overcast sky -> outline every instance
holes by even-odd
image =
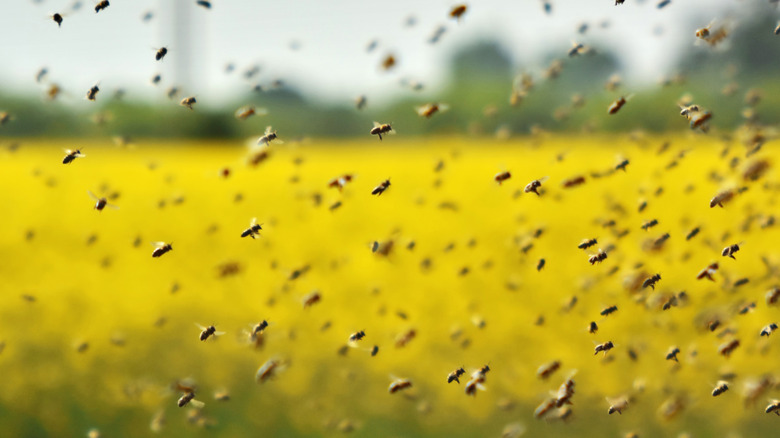
[[[553,9],[549,16],[542,8],[543,0],[474,0],[466,2],[468,10],[459,22],[448,18],[448,11],[459,2],[448,0],[213,0],[211,10],[196,5],[196,0],[110,0],[110,6],[96,15],[93,0],[0,0],[0,88],[36,92],[44,88],[35,82],[35,73],[45,66],[49,71],[49,80],[56,82],[78,100],[98,80],[103,91],[121,87],[136,96],[158,98],[169,85],[181,85],[185,92],[214,101],[248,90],[253,83],[265,84],[278,77],[317,98],[347,100],[364,93],[381,100],[398,92],[398,81],[404,77],[424,82],[432,95],[443,82],[447,59],[455,49],[478,39],[498,39],[506,45],[518,69],[540,71],[539,55],[552,49],[559,50],[563,56],[573,40],[616,50],[625,66],[624,76],[628,81],[651,83],[670,70],[680,49],[695,42],[689,19],[696,16],[715,18],[748,3],[769,0],[674,0],[662,10],[655,7],[660,0],[628,0],[616,7],[613,0],[549,0]],[[399,61],[396,70],[382,73],[377,66],[385,53],[394,53]],[[250,84],[239,74],[257,63],[262,71]],[[448,29],[436,46],[426,41],[440,24]],[[154,61],[155,49],[166,45],[170,51],[162,62]],[[149,81],[155,73],[162,73],[163,83],[155,89]],[[65,15],[61,28],[49,16],[57,11]],[[367,54],[366,45],[375,38],[380,43],[375,51]],[[583,21],[591,26],[583,37],[575,32]],[[224,72],[226,63],[234,63],[238,71],[229,75]],[[155,14],[148,23],[141,21],[147,10]],[[415,25],[406,27],[407,17],[414,17]],[[73,11],[73,3],[81,3],[81,8]],[[290,48],[294,42],[300,47],[295,51]]]

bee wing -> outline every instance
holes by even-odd
[[[258,115],[266,115],[269,113],[268,109],[264,108],[255,108],[255,114]]]
[[[107,202],[106,207],[116,210],[119,210],[120,208],[119,206],[112,204],[108,203]]]
[[[215,331],[214,334],[216,336],[221,336],[227,333],[224,331]]]
[[[201,401],[194,399],[192,399],[189,404],[196,408],[200,409],[204,407],[205,407],[205,403]]]
[[[87,192],[91,199],[93,199],[95,201],[99,201],[99,198],[92,192],[88,190]]]
[[[202,330],[202,331],[207,329],[207,327],[203,326],[198,323],[195,323],[193,324],[197,327],[201,330]]]
[[[444,112],[450,109],[450,106],[446,104],[439,104],[439,110],[440,112]]]
[[[379,127],[382,125],[379,122],[375,121],[373,121],[373,126],[374,128]]]
[[[277,144],[284,144],[284,141],[278,138],[278,137],[273,141]]]
[[[268,134],[272,133],[272,126],[270,125],[268,126],[267,126],[265,130],[264,135],[268,135]]]
[[[160,241],[156,242],[151,242],[150,244],[156,247],[162,247],[166,245],[167,243],[165,242]]]
[[[255,226],[257,222],[257,218],[255,217],[253,217],[250,222],[250,227]]]

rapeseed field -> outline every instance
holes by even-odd
[[[700,136],[590,136],[581,138],[554,136],[501,141],[461,138],[359,140],[272,144],[260,164],[248,164],[246,149],[231,142],[139,142],[127,148],[109,148],[97,142],[30,141],[14,151],[3,150],[0,162],[4,210],[1,240],[0,352],[0,421],[4,436],[223,436],[534,436],[770,436],[778,419],[764,412],[777,392],[778,333],[760,336],[763,327],[778,320],[778,306],[766,294],[779,283],[776,148],[772,143],[747,158],[743,146]],[[559,408],[542,409],[548,400],[557,401],[568,378],[572,389]],[[77,149],[85,155],[64,166],[62,148]],[[241,236],[254,217],[262,227],[256,239]],[[96,210],[88,191],[120,208]],[[151,258],[155,240],[170,243],[173,250]],[[537,375],[539,368],[558,360],[560,366],[545,379]],[[761,161],[767,169],[746,179],[745,170]],[[412,386],[390,393],[389,385],[406,378]],[[731,197],[712,209],[711,199],[725,190]],[[533,180],[542,182],[538,195],[523,190]],[[370,192],[387,178],[391,185],[379,196]],[[200,324],[218,332],[202,342]],[[449,373],[463,367],[459,382],[447,382]],[[723,249],[738,244],[734,259],[722,256]],[[567,188],[562,183],[583,175],[583,184]],[[194,401],[180,408],[176,401],[190,393]],[[252,338],[253,326],[265,320],[269,324]],[[729,389],[713,397],[712,393],[722,380]],[[594,354],[597,345],[609,342],[614,348]],[[593,247],[578,249],[584,239],[597,239]],[[512,175],[499,184],[493,177],[504,171]],[[607,257],[599,263],[588,259],[601,252]],[[713,278],[696,280],[701,270]],[[349,341],[360,330],[366,337]]]

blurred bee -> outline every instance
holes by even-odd
[[[777,303],[780,299],[780,288],[778,287],[773,287],[772,289],[768,290],[765,296],[767,305],[773,305]]]
[[[285,143],[278,138],[276,131],[272,130],[272,126],[267,126],[265,130],[264,135],[259,138],[256,145],[270,145],[271,141],[275,141],[280,144]]]
[[[734,254],[740,250],[740,245],[738,244],[732,244],[732,245],[725,247],[722,251],[722,256],[727,257],[731,257],[729,258],[735,259]]]
[[[627,159],[623,159],[621,162],[616,165],[615,170],[622,170],[625,172],[627,171],[627,167],[629,163],[629,160]]]
[[[714,332],[720,325],[721,324],[719,320],[715,319],[708,322],[707,327],[711,332]]]
[[[259,323],[255,324],[252,329],[251,334],[252,336],[256,336],[261,335],[268,326],[268,321],[264,320]]]
[[[768,413],[773,413],[773,412],[779,416],[780,416],[780,400],[775,399],[770,401],[770,404],[766,407],[765,412]]]
[[[191,403],[198,408],[201,403],[194,399],[195,395],[194,391],[191,392],[186,392],[178,399],[177,404],[179,407],[183,407]]]
[[[382,139],[382,134],[391,134],[395,133],[392,127],[388,124],[381,124],[377,122],[374,122],[374,125],[370,132],[371,135],[377,135],[381,141]]]
[[[86,94],[86,98],[91,101],[95,101],[96,100],[96,96],[99,91],[98,83],[89,89]]]
[[[588,331],[590,334],[594,334],[598,331],[598,327],[595,321],[591,321],[588,327]]]
[[[156,51],[155,56],[155,60],[160,61],[167,55],[168,51],[169,50],[165,47],[162,47]]]
[[[443,112],[448,110],[449,106],[445,104],[437,103],[430,103],[414,108],[419,116],[429,118],[439,111]]]
[[[312,305],[317,303],[321,301],[321,296],[319,292],[320,291],[314,291],[303,298],[302,303],[303,301],[303,307],[306,308],[311,307]]]
[[[568,378],[563,382],[559,388],[557,393],[557,397],[555,400],[555,405],[558,409],[566,404],[572,404],[571,399],[575,393],[574,389],[575,383],[572,377]]]
[[[416,330],[412,329],[400,335],[397,339],[395,343],[396,348],[401,348],[406,346],[416,335]]]
[[[172,244],[163,242],[154,242],[151,244],[156,247],[151,256],[155,258],[159,257],[172,250]]]
[[[198,5],[203,7],[207,9],[211,9],[211,5],[210,1],[202,0],[197,0],[196,3]]]
[[[620,97],[620,98],[612,102],[608,107],[608,114],[612,115],[617,113],[625,104],[628,100],[624,97]]]
[[[601,311],[600,314],[600,315],[605,316],[607,316],[617,311],[618,309],[619,308],[615,305],[608,307]]]
[[[695,104],[687,105],[687,106],[677,104],[680,109],[680,115],[687,118],[689,120],[691,119],[692,115],[700,111],[700,107],[699,106]]]
[[[776,35],[780,35],[780,23],[779,21],[777,26],[774,30],[774,34]]]
[[[588,260],[591,265],[593,265],[597,263],[600,263],[607,258],[607,253],[599,249],[598,253],[594,255],[591,255]]]
[[[556,371],[560,368],[561,364],[558,360],[542,365],[537,369],[537,377],[543,380],[545,380],[548,378]]]
[[[464,392],[468,395],[472,396],[476,396],[477,390],[485,390],[484,384],[484,375],[479,375],[477,376],[473,376],[466,384],[464,388]]]
[[[725,190],[718,193],[711,199],[710,204],[711,209],[716,205],[723,207],[723,205],[733,199],[735,195],[735,191],[730,189],[729,190]]]
[[[345,174],[341,176],[333,179],[329,181],[328,186],[330,188],[338,188],[340,192],[345,187],[347,183],[351,181],[353,177],[351,174]]]
[[[211,337],[215,338],[224,334],[226,332],[217,331],[214,325],[209,325],[211,326],[206,327],[196,324],[196,325],[201,331],[199,337],[200,341],[206,341]]]
[[[152,77],[151,82],[154,86],[155,85],[159,84],[162,78],[160,74],[156,74]]]
[[[505,181],[511,178],[511,173],[508,171],[504,171],[499,173],[498,173],[494,176],[494,180],[500,184],[498,185],[500,185]]]
[[[534,418],[540,419],[546,415],[549,411],[555,408],[556,402],[556,398],[548,398],[539,405],[534,412]]]
[[[615,5],[623,4],[625,0],[615,0]]]
[[[657,9],[661,9],[667,6],[671,3],[671,0],[661,0],[657,5]]]
[[[761,330],[760,335],[761,336],[767,336],[767,337],[776,330],[777,330],[778,326],[776,323],[770,323]]]
[[[692,230],[686,235],[686,241],[690,240],[691,239],[697,235],[699,233],[700,229],[701,228],[697,227]]]
[[[732,352],[740,345],[740,341],[736,339],[732,340],[719,346],[718,350],[719,354],[720,354],[728,358]]]
[[[598,243],[596,238],[592,238],[594,239],[583,239],[583,240],[577,247],[577,248],[585,250],[586,249],[597,244]]]
[[[677,356],[680,352],[680,350],[678,347],[674,346],[673,348],[672,346],[666,356],[666,360],[674,360],[675,362],[679,362]]]
[[[721,380],[722,381],[718,381],[715,387],[712,392],[712,396],[715,397],[720,395],[727,391],[729,388],[728,382]]]
[[[0,112],[0,126],[5,125],[11,118],[10,114],[8,112],[2,111],[4,112]]]
[[[372,357],[376,356],[378,354],[379,348],[376,344],[371,350],[371,353],[370,353]]]
[[[94,8],[95,12],[98,13],[102,10],[106,9],[110,4],[108,0],[101,0]]]
[[[571,188],[585,183],[585,177],[583,176],[575,176],[577,177],[570,178],[566,180],[561,185],[565,188]]]
[[[467,11],[467,5],[463,4],[462,4],[454,6],[451,10],[450,9],[449,15],[451,18],[455,18],[459,21],[464,13]]]
[[[53,83],[49,85],[49,86],[46,93],[47,97],[51,100],[55,100],[60,94],[62,90],[61,89],[57,84]]]
[[[749,181],[755,181],[762,177],[765,172],[770,169],[770,163],[765,160],[759,160],[751,163],[747,166],[743,172],[743,179]]]
[[[251,105],[249,105],[238,109],[235,114],[235,117],[240,120],[245,120],[254,115],[264,115],[268,112],[264,109],[258,109]]]
[[[255,379],[257,383],[263,383],[270,378],[274,376],[281,366],[281,362],[275,359],[269,359],[256,371]]]
[[[383,181],[372,190],[371,194],[379,196],[383,193],[389,188],[390,184],[390,182],[388,178],[387,180]]]
[[[363,339],[366,336],[364,331],[362,330],[349,335],[349,341],[352,342],[356,342]]]
[[[191,110],[193,109],[193,105],[197,102],[195,97],[191,96],[190,97],[186,97],[184,98],[180,101],[180,105],[186,107]]]
[[[661,278],[660,274],[657,273],[643,281],[642,288],[650,287],[654,290],[655,285]]]
[[[98,197],[90,191],[87,191],[88,195],[96,202],[94,206],[94,210],[102,211],[106,207],[114,209],[119,209],[119,207],[113,204],[109,204],[106,197]]]
[[[37,73],[35,78],[37,83],[41,83],[45,78],[48,73],[48,69],[46,67],[42,67]]]
[[[397,62],[393,54],[387,54],[381,63],[381,68],[386,71],[391,69],[395,66]]]
[[[83,157],[87,156],[83,154],[78,149],[74,150],[69,150],[65,149],[66,155],[63,159],[62,163],[64,164],[68,164],[74,161],[77,158]]]
[[[253,239],[257,238],[254,236],[260,236],[260,232],[262,229],[261,224],[256,224],[256,218],[252,218],[249,228],[248,228],[241,233],[241,237],[250,237]]]
[[[63,16],[59,13],[54,13],[51,17],[53,21],[57,23],[59,28],[61,25],[63,21]]]
[[[646,231],[655,226],[658,224],[658,220],[657,219],[653,219],[649,221],[645,221],[640,228]]]
[[[608,414],[612,414],[616,412],[622,415],[622,411],[628,408],[628,399],[624,397],[619,398],[610,400],[608,397],[607,400],[610,404],[610,406],[608,410]],[[621,1],[622,4],[622,0]]]
[[[718,263],[713,263],[708,266],[700,271],[697,275],[696,279],[699,280],[706,278],[714,282],[713,274],[717,272],[718,268],[719,268]]]
[[[586,51],[588,49],[581,43],[574,42],[572,43],[572,47],[568,52],[568,56],[570,57],[574,57]]]
[[[434,30],[433,34],[429,37],[428,42],[431,44],[436,44],[446,32],[447,28],[445,26],[441,25]]]
[[[536,266],[537,271],[541,271],[544,267],[546,263],[545,259],[543,258],[542,258],[538,261],[537,268]]]
[[[461,376],[466,373],[465,372],[464,368],[460,367],[449,373],[447,377],[447,383],[452,383],[450,382],[455,381],[460,384],[459,380],[460,376]]]
[[[600,344],[598,344],[595,348],[594,356],[600,352],[604,352],[604,353],[606,357],[607,352],[613,348],[614,348],[614,345],[612,341],[607,341],[607,342]]]
[[[223,390],[218,390],[213,393],[213,396],[216,401],[228,401],[231,399],[230,394],[227,390],[221,389]]]
[[[365,95],[359,95],[355,100],[355,105],[358,110],[362,110],[365,106],[367,102],[367,99]]]
[[[713,116],[711,111],[704,111],[702,112],[697,112],[690,116],[689,120],[691,129],[696,129],[698,128],[705,132],[708,130],[707,122],[712,119]]]
[[[396,379],[389,385],[388,390],[389,394],[393,394],[399,391],[412,387],[412,382],[407,379]]]
[[[543,179],[539,180],[541,179],[534,180],[529,183],[525,186],[524,191],[526,193],[530,193],[532,192],[540,196],[540,194],[538,190],[542,187],[542,182],[544,178]]]

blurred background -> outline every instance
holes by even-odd
[[[116,0],[96,14],[93,2],[68,0],[23,0],[3,3],[0,23],[0,110],[15,115],[2,134],[12,136],[242,137],[258,134],[270,123],[289,136],[364,136],[373,120],[390,121],[404,134],[486,132],[527,133],[531,126],[557,131],[645,129],[658,132],[683,126],[674,103],[687,91],[700,103],[716,110],[715,125],[729,130],[740,123],[741,100],[748,88],[760,87],[766,94],[764,115],[771,117],[778,89],[775,73],[780,65],[780,39],[773,32],[780,15],[773,0],[674,0],[659,8],[660,0],[629,0],[617,7],[612,0],[488,0],[469,2],[467,12],[457,20],[448,15],[456,2],[446,0],[393,2],[346,0],[335,3],[307,0],[281,2],[213,0],[209,9],[191,0]],[[710,24],[727,28],[729,36],[717,46],[696,43],[695,31]],[[452,110],[427,122],[417,116],[413,107],[432,101],[447,103]],[[618,96],[634,94],[632,103],[619,118],[603,119],[605,107]],[[244,124],[234,118],[234,111],[248,104],[267,109],[268,114]],[[513,106],[509,100],[520,74],[526,74],[534,83]],[[197,97],[195,115],[177,105],[185,95]],[[96,102],[86,101],[84,93],[97,83],[101,89]],[[579,56],[566,56],[574,43],[584,43],[586,50]],[[367,101],[363,111],[355,111],[355,99],[363,95]],[[166,47],[169,53],[160,61],[154,60],[157,49]],[[391,55],[396,64],[386,69],[381,65]],[[64,16],[60,27],[51,18],[56,12]],[[608,81],[619,79],[612,92],[604,88]],[[576,93],[584,105],[571,104]]]

